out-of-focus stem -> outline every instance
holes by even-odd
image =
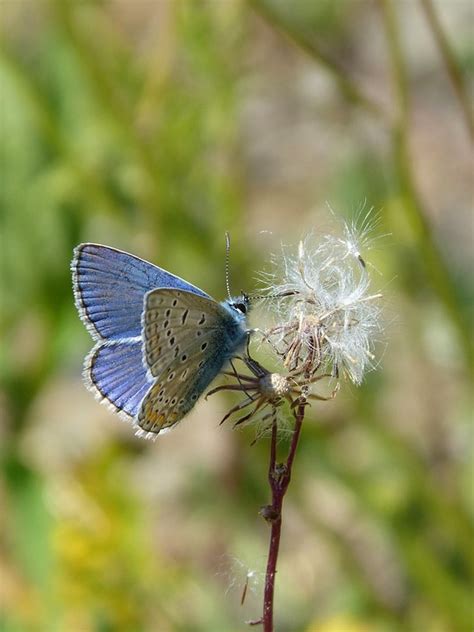
[[[403,198],[403,207],[421,249],[420,258],[424,263],[427,275],[457,330],[461,351],[465,355],[467,366],[472,367],[474,354],[468,325],[465,318],[448,268],[440,252],[428,221],[426,212],[417,190],[409,148],[409,99],[407,75],[400,42],[396,16],[392,0],[379,0],[382,10],[389,48],[397,110],[392,129],[394,160],[400,191]]]
[[[346,73],[313,39],[309,39],[306,35],[282,17],[278,10],[266,0],[248,0],[251,7],[269,24],[285,36],[300,49],[317,61],[334,79],[345,98],[352,103],[379,117],[384,116],[384,111],[378,104],[360,90],[356,83],[351,80]]]
[[[431,29],[447,72],[459,101],[470,136],[474,141],[474,117],[470,99],[467,93],[464,77],[458,63],[452,47],[442,27],[433,4],[432,0],[420,0],[429,25]]]

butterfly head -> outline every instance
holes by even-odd
[[[226,306],[231,309],[233,314],[240,320],[245,320],[247,314],[250,307],[250,303],[249,296],[244,293],[237,297],[231,297],[225,301]]]

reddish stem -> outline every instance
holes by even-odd
[[[273,632],[274,591],[281,532],[283,500],[289,485],[291,478],[292,469],[304,417],[305,404],[299,404],[295,416],[295,426],[287,459],[285,463],[276,464],[276,453],[277,431],[276,420],[273,424],[272,431],[269,472],[268,476],[272,494],[272,503],[264,509],[264,516],[271,524],[271,534],[266,572],[264,595],[263,614],[261,620],[253,623],[262,623],[264,632]]]

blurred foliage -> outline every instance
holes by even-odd
[[[0,202],[1,230],[1,483],[0,487],[2,631],[232,631],[259,613],[268,533],[256,512],[266,501],[267,440],[250,447],[252,428],[237,434],[216,426],[228,404],[225,400],[204,402],[179,428],[153,445],[138,440],[91,397],[80,384],[80,360],[91,344],[73,306],[69,267],[73,246],[82,241],[101,242],[134,252],[186,278],[218,297],[224,295],[224,230],[232,232],[232,287],[253,290],[256,273],[282,241],[296,243],[304,232],[325,225],[325,200],[348,218],[371,206],[381,210],[380,233],[389,233],[369,255],[384,277],[387,320],[386,349],[380,370],[370,375],[362,389],[344,389],[335,402],[315,406],[306,424],[287,503],[277,592],[277,629],[319,632],[466,632],[473,628],[472,581],[474,572],[470,371],[472,360],[472,284],[472,104],[468,98],[473,55],[470,3],[369,1],[195,0],[149,2],[122,0],[18,0],[2,3]],[[246,583],[249,591],[243,606],[239,603]]]

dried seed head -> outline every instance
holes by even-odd
[[[222,421],[234,415],[241,415],[233,424],[239,426],[250,421],[259,421],[261,429],[257,437],[265,435],[268,429],[281,431],[283,416],[277,414],[287,401],[291,411],[314,400],[332,400],[339,388],[339,381],[332,385],[332,391],[325,395],[314,391],[314,385],[325,378],[347,376],[354,384],[360,384],[366,371],[374,366],[373,347],[381,327],[380,294],[371,291],[370,263],[366,259],[366,252],[371,246],[369,212],[363,218],[360,231],[355,224],[343,226],[342,236],[327,234],[316,238],[312,235],[299,242],[296,252],[283,247],[281,255],[273,258],[273,273],[262,275],[266,283],[262,293],[275,323],[268,331],[259,330],[263,347],[276,353],[281,361],[281,369],[271,372],[247,354],[240,358],[248,372],[228,371],[224,373],[233,379],[232,383],[214,388],[211,393],[225,390],[242,393],[244,397],[227,412]]]
[[[299,372],[311,377],[320,369],[339,377],[341,371],[356,384],[360,384],[366,370],[372,367],[374,358],[372,350],[376,338],[381,329],[380,319],[381,313],[379,304],[380,294],[371,292],[371,279],[354,227],[345,226],[343,237],[324,235],[317,241],[312,235],[300,242],[296,256],[284,249],[281,256],[273,258],[276,268],[266,289],[276,315],[277,325],[268,332],[269,339],[274,343],[288,370]],[[363,241],[367,242],[368,238],[365,233]]]
[[[292,390],[293,385],[289,378],[277,373],[268,373],[259,379],[259,388],[261,395],[266,398],[269,402],[277,401],[289,395]]]

